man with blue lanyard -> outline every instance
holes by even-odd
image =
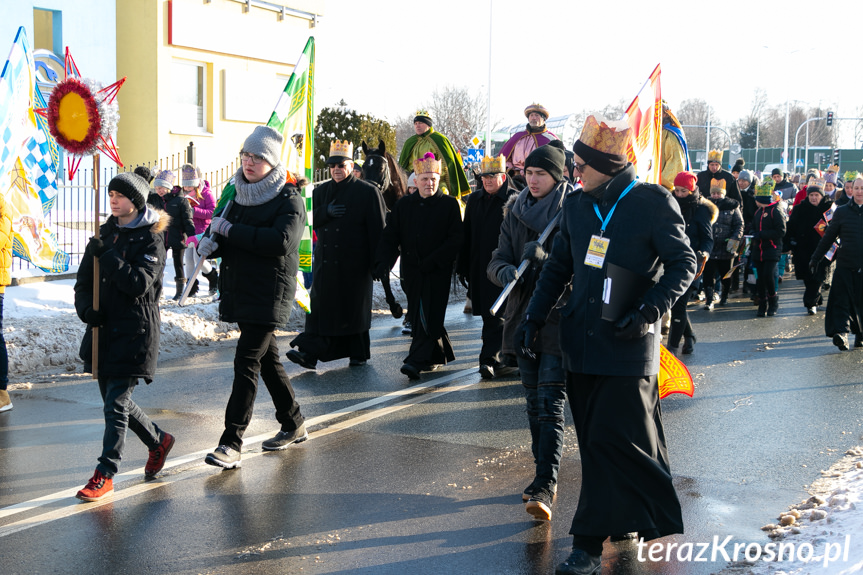
[[[585,575],[600,573],[603,541],[609,537],[624,537],[635,532],[646,541],[683,531],[681,508],[672,483],[661,416],[657,379],[660,353],[660,318],[688,288],[695,274],[696,259],[685,234],[684,221],[674,198],[661,186],[637,182],[633,165],[625,158],[632,131],[625,122],[605,122],[590,115],[574,148],[575,170],[584,186],[563,204],[560,228],[527,310],[521,334],[523,348],[530,350],[551,308],[571,281],[572,294],[560,314],[561,351],[566,372],[566,388],[577,434],[582,468],[582,489],[570,532],[574,536],[572,553],[555,573]]]

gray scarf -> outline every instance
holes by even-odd
[[[236,190],[236,195],[235,200],[239,205],[246,206],[256,206],[264,204],[276,197],[280,192],[286,182],[286,170],[281,163],[276,166],[261,180],[255,183],[249,183],[243,174],[242,167],[237,171],[234,177],[234,183]]]

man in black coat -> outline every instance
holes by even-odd
[[[771,173],[771,178],[774,183],[774,191],[782,193],[782,199],[790,202],[794,200],[797,192],[797,187],[789,180],[784,172],[779,168],[774,168]]]
[[[504,318],[493,315],[490,310],[503,289],[489,280],[486,270],[498,242],[505,204],[510,197],[519,192],[511,185],[511,179],[505,174],[506,158],[501,155],[495,158],[483,158],[481,164],[482,187],[468,196],[464,218],[464,238],[457,266],[458,279],[469,289],[469,295],[472,301],[472,315],[483,317],[482,346],[479,358],[479,372],[484,379],[490,379],[513,371],[512,367],[502,362],[501,354]]]
[[[298,250],[306,220],[305,202],[294,184],[286,184],[287,171],[280,159],[283,136],[269,126],[257,126],[243,144],[240,168],[233,178],[234,200],[211,220],[208,235],[201,240],[197,249],[201,257],[222,257],[219,312],[221,321],[237,323],[240,331],[234,362],[234,377],[225,415],[225,427],[216,449],[205,456],[205,463],[227,469],[239,467],[243,436],[251,420],[260,374],[273,401],[281,430],[272,438],[261,443],[264,450],[282,450],[307,438],[304,420],[291,383],[279,358],[275,329],[287,324],[293,304],[299,260]]]
[[[98,350],[97,367],[99,389],[104,402],[105,430],[101,455],[93,477],[76,496],[85,501],[97,501],[113,493],[113,476],[118,473],[128,428],[148,447],[150,454],[144,473],[149,478],[161,471],[175,438],[160,429],[133,401],[131,395],[140,378],[149,384],[155,376],[159,348],[160,326],[159,301],[166,255],[163,235],[171,219],[168,215],[144,204],[149,184],[135,173],[121,173],[108,184],[110,207],[112,214],[88,244],[78,272],[75,287],[75,306],[78,317],[89,326],[81,345],[81,355],[86,371],[93,371],[92,356],[95,328],[99,327],[96,345]],[[94,264],[97,260],[99,264],[99,301],[94,300]]]
[[[389,274],[396,260],[400,257],[400,273],[408,300],[408,317],[413,327],[411,347],[400,371],[412,380],[420,379],[420,371],[432,371],[455,358],[452,346],[444,325],[454,263],[462,243],[463,233],[460,207],[457,199],[444,193],[439,187],[442,162],[429,152],[423,158],[413,161],[414,172],[417,176],[418,191],[396,202],[378,246],[375,267],[375,277],[379,279]]]
[[[720,150],[711,150],[708,154],[708,169],[697,173],[697,185],[702,196],[710,197],[711,179],[721,179],[726,181],[726,196],[741,202],[742,198],[740,192],[737,181],[730,172],[722,168],[722,160],[723,152]]]
[[[561,313],[560,330],[567,391],[578,440],[582,470],[581,492],[570,532],[574,536],[572,553],[556,573],[588,575],[600,572],[602,545],[605,538],[635,532],[646,541],[683,531],[682,514],[670,472],[661,415],[657,377],[660,353],[660,319],[686,290],[695,275],[696,259],[686,237],[684,222],[677,204],[664,187],[637,182],[634,168],[626,159],[626,150],[632,134],[627,122],[602,122],[590,115],[574,148],[574,162],[584,187],[564,201],[560,228],[529,305],[522,330],[522,347],[529,351],[548,314],[570,282],[573,292]],[[607,292],[611,303],[625,310],[606,320],[603,299]],[[610,294],[606,290],[609,272],[618,277]],[[629,281],[630,290],[617,283],[624,278]]]
[[[386,209],[381,195],[375,186],[353,175],[353,145],[347,141],[335,140],[331,146],[328,162],[332,179],[318,186],[313,192],[313,224],[317,237],[313,261],[313,283],[310,291],[311,313],[306,316],[305,330],[289,344],[298,349],[287,352],[288,359],[308,369],[315,369],[317,361],[330,361],[347,357],[352,367],[365,365],[370,356],[370,330],[373,282],[372,273],[375,251],[385,223]]]

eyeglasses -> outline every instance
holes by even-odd
[[[264,161],[263,157],[258,155],[245,152],[242,152],[240,155],[242,161],[249,161],[253,164],[257,165]]]
[[[590,164],[592,160],[588,160],[588,161],[581,164],[575,163],[573,163],[573,167],[575,171],[576,170],[580,173],[584,173],[584,168]]]

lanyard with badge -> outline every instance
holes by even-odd
[[[602,269],[607,251],[611,239],[603,237],[606,228],[612,217],[617,205],[629,192],[636,184],[638,180],[633,180],[621,194],[604,219],[601,215],[597,203],[594,203],[594,210],[601,223],[600,234],[591,236],[584,263],[589,266]]]

